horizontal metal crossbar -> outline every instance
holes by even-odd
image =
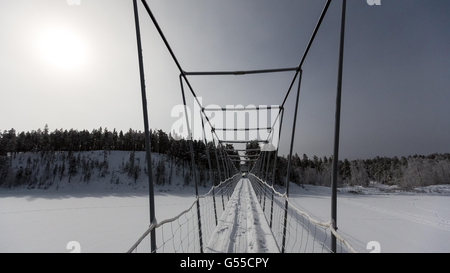
[[[225,151],[229,151],[244,152],[251,152],[262,151],[259,149],[225,149]]]
[[[239,111],[260,110],[264,110],[279,109],[283,107],[275,105],[273,106],[260,106],[241,108],[219,108],[202,108],[202,111]]]
[[[300,68],[297,67],[293,67],[295,68],[287,68],[273,69],[255,70],[235,71],[220,71],[200,72],[185,72],[183,73],[187,76],[210,76],[231,75],[242,75],[255,74],[274,73],[283,72],[296,71]]]
[[[243,141],[237,140],[233,140],[235,141],[229,140],[219,140],[219,143],[245,143],[256,142],[254,141],[261,143],[269,143],[269,141],[265,140],[253,140],[249,141],[241,140]]]
[[[239,157],[245,157],[250,158],[255,157],[259,157],[259,153],[258,155],[227,155],[230,157],[236,157],[234,158]]]
[[[257,127],[259,128],[236,128],[232,129],[222,128],[213,128],[214,130],[223,131],[245,131],[262,130],[270,130],[273,128],[269,127],[261,127],[263,128]]]

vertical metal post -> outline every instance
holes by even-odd
[[[276,152],[275,153],[274,164],[272,180],[271,184],[273,188],[275,182],[276,174],[275,174],[277,162],[279,147],[279,142],[281,141],[278,141],[277,146]],[[271,207],[270,219],[269,223],[271,229],[272,228],[273,214],[273,206],[274,192],[272,188]],[[280,140],[281,138],[281,132],[283,119],[284,113],[284,108],[281,108],[280,111],[282,111],[281,113],[279,137],[278,140]]]
[[[133,0],[133,4],[135,19],[135,24],[137,41],[138,59],[139,63],[140,79],[142,101],[144,124],[144,128],[146,147],[147,167],[148,171],[149,191],[149,200],[150,220],[150,224],[156,222],[155,214],[154,192],[151,159],[151,149],[149,129],[147,105],[146,92],[144,71],[143,58],[141,41],[139,20],[137,2],[136,0]],[[150,234],[151,253],[156,252],[156,240],[155,229],[153,229]]]
[[[212,134],[212,139],[214,151],[215,152],[216,162],[219,178],[219,182],[222,182],[223,181],[222,178],[220,167],[217,151],[215,143],[214,137]]]
[[[228,159],[226,148],[221,145],[223,150],[223,155],[224,161],[226,168],[226,175],[228,179],[230,176],[230,168],[229,164]]]
[[[223,167],[224,178],[224,182],[228,177],[227,176],[226,169],[224,161],[224,157],[222,155],[222,148],[223,146],[219,143],[218,147],[217,147],[219,151],[219,154],[221,158],[221,162]],[[220,144],[220,148],[219,146]]]
[[[338,75],[338,79],[336,101],[335,125],[334,142],[333,166],[332,173],[332,183],[331,214],[332,224],[334,229],[337,230],[337,187],[339,152],[340,125],[341,107],[342,82],[343,68],[344,46],[345,27],[346,5],[346,0],[342,0],[342,5],[341,30],[340,39],[339,62]],[[331,250],[335,253],[336,251],[336,237],[332,233]]]
[[[220,147],[219,152],[221,154],[222,162],[224,170],[222,171],[224,171],[224,175],[225,179],[228,179],[229,178],[228,173],[228,165],[226,161],[225,153],[223,145],[220,143],[219,142]]]
[[[257,165],[256,164],[257,169],[256,169],[257,171],[255,172],[259,178],[261,176],[260,173],[262,162],[264,155],[265,154],[261,151],[260,150],[260,154],[258,158]]]
[[[215,154],[216,159],[216,163],[219,176],[219,183],[225,180],[226,179],[222,180],[222,176],[221,174],[219,161],[217,151],[213,134],[211,134],[212,136],[213,146]],[[223,188],[220,190],[221,194],[222,204],[223,210],[225,210],[225,207],[223,195]]]
[[[231,177],[231,170],[228,154],[226,150],[226,146],[225,145],[224,152],[224,159],[226,166],[227,170],[226,174],[227,172],[227,178]]]
[[[272,228],[273,216],[273,211],[274,195],[274,191],[272,187],[271,192],[271,206],[270,217],[269,224],[270,228]],[[278,148],[276,154],[275,152],[274,166],[273,175],[273,179],[271,183],[273,188],[275,177],[275,169],[276,167]]]
[[[188,140],[190,144],[191,162],[191,166],[194,180],[195,186],[196,199],[198,223],[199,231],[199,236],[200,250],[202,254],[203,252],[202,229],[201,220],[200,207],[199,200],[198,195],[199,197],[198,190],[198,182],[197,178],[195,160],[193,148],[193,138],[190,127],[189,122],[186,102],[184,89],[183,82],[183,76],[184,75],[180,74],[180,80],[183,102],[185,110],[187,133],[188,131]]]
[[[290,177],[290,173],[292,157],[293,147],[295,136],[296,124],[298,111],[298,107],[300,91],[302,75],[302,71],[303,70],[299,69],[300,76],[299,77],[298,88],[296,100],[294,119],[293,124],[291,140],[289,157],[287,170],[286,185],[286,193],[285,212],[284,223],[283,234],[282,249],[282,253],[284,253],[285,249],[286,235],[287,227],[288,205]]]
[[[262,151],[261,167],[260,168],[258,176],[262,181],[263,177],[262,179],[263,172],[265,159],[266,156],[266,152]],[[260,202],[259,200],[260,204],[262,204],[262,197],[263,197],[261,193],[259,196]]]
[[[258,175],[262,180],[264,172],[262,171],[264,171],[265,161],[267,153],[268,152],[262,151],[262,157],[261,164],[259,172],[259,175]]]
[[[210,154],[208,146],[208,144],[205,131],[203,117],[201,116],[202,123],[202,127],[204,139],[205,145],[207,156],[208,164],[210,172],[210,179],[214,187],[216,185],[213,178],[212,170],[212,166],[211,161]]]
[[[267,182],[268,178],[268,175],[270,163],[271,151],[267,151],[268,155],[266,169],[266,171],[264,180]]]
[[[260,153],[258,157],[257,161],[254,168],[255,168],[255,172],[254,172],[259,178],[260,176],[260,168],[263,155],[261,151],[260,152]]]
[[[216,186],[212,175],[212,167],[209,150],[208,146],[208,142],[207,142],[202,113],[201,111],[200,114],[202,122],[202,127],[205,145],[209,169],[209,175],[212,183],[210,184],[213,184],[212,195],[213,199],[213,203],[215,219],[216,226],[218,225],[218,221],[216,205],[215,196],[215,191],[214,186]]]
[[[267,151],[268,156],[267,157],[267,161],[265,177],[264,179],[267,184],[267,177],[269,169],[270,158],[271,152],[269,151]],[[263,211],[264,212],[265,212],[265,208],[266,200],[267,192],[266,194],[267,187],[264,187],[264,198],[262,207]]]

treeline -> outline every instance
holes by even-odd
[[[372,159],[360,160],[340,160],[338,164],[338,185],[361,186],[368,187],[372,181],[388,185],[397,185],[405,189],[412,189],[416,187],[443,184],[450,184],[450,153],[440,154],[436,153],[426,156],[419,155],[396,157],[391,158],[385,157],[376,157]],[[291,180],[299,184],[309,184],[330,186],[331,182],[332,168],[332,157],[328,157],[319,158],[315,156],[310,160],[305,153],[301,159],[296,153],[292,160],[293,168],[290,175]]]
[[[117,132],[115,128],[112,132],[106,128],[93,129],[92,131],[84,130],[80,131],[72,129],[69,130],[57,129],[50,133],[47,124],[43,130],[40,129],[29,132],[21,132],[18,135],[14,129],[0,133],[0,155],[23,153],[28,152],[61,152],[63,151],[74,152],[104,150],[109,151],[145,151],[145,136],[143,132],[130,129],[124,134],[122,130]],[[176,157],[184,161],[190,161],[191,157],[189,145],[188,141],[184,139],[174,138],[170,133],[168,134],[161,130],[150,130],[151,151],[157,153],[164,154]],[[206,147],[204,141],[193,140],[194,159],[196,163],[202,165],[207,166]],[[208,143],[209,153],[212,160],[213,168],[217,168],[214,151],[211,143]],[[237,152],[227,152],[230,154],[237,154]],[[228,148],[233,149],[231,144]]]
[[[92,131],[84,130],[80,131],[72,129],[69,130],[57,129],[51,132],[46,124],[44,129],[39,129],[28,132],[22,132],[17,134],[15,128],[8,131],[0,132],[0,148],[4,152],[11,153],[15,152],[20,153],[26,152],[73,151],[117,150],[122,151],[145,151],[145,137],[143,132],[130,129],[125,134],[122,130],[118,132],[115,128],[111,131],[106,128],[93,129]],[[152,152],[163,153],[170,152],[173,138],[161,130],[150,130]]]
[[[0,133],[0,186],[5,179],[16,179],[21,183],[33,176],[25,169],[12,171],[12,160],[19,154],[30,152],[39,154],[43,160],[46,182],[50,176],[54,181],[59,173],[61,178],[82,173],[84,179],[88,181],[94,169],[98,169],[98,175],[103,176],[109,173],[106,157],[108,151],[145,151],[145,135],[140,131],[130,130],[125,132],[100,128],[91,131],[85,130],[80,131],[72,129],[68,130],[58,129],[51,132],[46,124],[43,130],[39,129],[34,131],[17,133],[14,129]],[[371,181],[389,185],[398,185],[403,188],[410,189],[415,187],[450,183],[450,153],[423,156],[417,155],[398,158],[379,157],[363,160],[339,160],[338,184],[369,186]],[[189,170],[191,158],[189,142],[160,130],[151,130],[150,137],[152,152],[165,155],[164,163],[152,162],[154,166],[155,183],[160,184],[169,183],[173,170],[182,170],[182,176],[186,183],[192,182],[192,175]],[[292,159],[290,180],[298,184],[309,184],[331,186],[332,157],[309,157],[304,154],[301,158],[296,153]],[[213,180],[217,182],[224,178],[225,171],[230,175],[230,169],[222,159],[222,154],[239,155],[235,151],[215,150],[212,143],[207,143],[208,149],[203,141],[193,140],[193,148],[197,171],[201,185],[210,180],[209,173],[208,155],[212,166]],[[146,158],[135,160],[134,153],[130,153],[130,157],[120,170],[136,180],[144,171],[147,175],[145,164]],[[259,162],[251,162],[248,169],[252,169],[254,164],[259,176],[271,182],[272,178],[274,152],[263,152],[265,158],[270,157],[269,167]],[[283,156],[278,156],[275,171],[275,184],[284,185],[287,171],[288,159]],[[79,152],[88,152],[91,151],[103,151],[105,159],[87,162],[81,157]],[[252,142],[247,145],[249,159],[254,159],[259,152],[258,142]],[[60,156],[63,163],[56,166],[51,164],[58,153],[66,153]],[[37,168],[37,161],[27,163],[31,167]],[[233,145],[227,145],[226,150],[233,150]],[[238,169],[240,162],[236,161],[235,165]]]
[[[342,186],[346,185],[353,186],[361,186],[368,187],[372,181],[388,185],[397,185],[404,189],[412,189],[416,187],[443,184],[450,184],[450,153],[441,154],[436,153],[427,156],[417,155],[388,158],[378,156],[372,159],[360,160],[350,160],[346,159],[338,161],[338,186]],[[332,166],[333,158],[324,156],[323,158],[315,156],[310,158],[305,154],[300,158],[296,152],[292,157],[291,164],[290,181],[300,185],[307,184],[326,186],[331,186],[332,170]],[[258,176],[270,182],[273,180],[274,160],[274,152],[267,152],[262,152],[260,156],[263,160],[256,163],[254,170]],[[275,184],[285,185],[288,162],[288,157],[278,156],[275,171]],[[258,147],[257,142],[252,142],[247,145],[247,149],[254,149]],[[249,152],[246,154],[254,154],[260,152]],[[253,166],[250,163],[250,170]]]
[[[33,176],[29,170],[34,168],[36,172],[38,164],[35,158],[24,170],[13,170],[12,166],[13,158],[24,153],[30,153],[41,154],[41,164],[51,171],[46,170],[45,181],[51,176],[54,181],[59,172],[61,180],[65,175],[69,177],[79,174],[81,169],[86,181],[90,180],[91,170],[97,168],[104,176],[108,171],[107,159],[99,162],[86,162],[79,156],[80,152],[99,151],[104,151],[105,157],[109,151],[131,151],[129,160],[130,168],[124,165],[122,171],[128,172],[130,177],[137,178],[143,171],[147,172],[144,161],[139,165],[134,165],[134,152],[145,151],[145,136],[143,132],[130,129],[126,132],[99,128],[91,131],[85,130],[80,131],[72,129],[68,130],[58,129],[51,132],[46,124],[43,130],[39,129],[27,132],[16,133],[15,129],[0,132],[0,186],[8,179],[8,184],[20,184]],[[182,169],[184,181],[188,183],[193,180],[193,174],[188,171],[191,163],[190,143],[184,139],[175,138],[161,130],[150,130],[151,152],[166,155],[165,163],[153,163],[156,183],[163,184],[171,178],[166,175],[170,168]],[[214,149],[212,142],[207,142],[208,150],[204,141],[193,140],[193,152],[200,183],[204,183],[209,177],[209,169],[208,156],[210,157],[215,182],[225,178],[225,171],[229,176],[231,173],[230,162],[224,162],[222,155],[227,152],[223,149]],[[63,154],[56,158],[63,162],[57,166],[53,163],[58,153]],[[237,155],[237,152],[227,151],[229,155]],[[226,149],[234,150],[232,145],[227,145]],[[239,162],[235,162],[235,166],[239,168]],[[33,181],[39,184],[44,182]]]

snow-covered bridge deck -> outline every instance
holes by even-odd
[[[280,251],[258,201],[255,193],[248,178],[244,178],[239,181],[215,230],[205,250],[208,253],[276,253]]]

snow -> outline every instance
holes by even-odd
[[[87,189],[58,191],[54,190],[21,190],[0,190],[0,252],[71,252],[65,248],[70,241],[78,241],[81,246],[81,252],[126,252],[149,226],[148,193],[144,190],[106,190],[88,191]],[[450,252],[450,195],[439,193],[399,193],[363,195],[338,193],[338,232],[351,243],[358,252],[370,252],[366,249],[368,242],[377,241],[381,244],[381,252]],[[315,219],[328,221],[330,213],[330,188],[307,185],[303,188],[292,184],[290,192],[291,200],[298,208],[307,212]],[[157,219],[162,220],[176,215],[195,201],[193,187],[182,188],[174,186],[156,187],[156,207]],[[259,211],[254,218],[258,218],[261,224],[252,231],[240,226],[231,226],[227,230],[235,229],[236,236],[239,229],[244,239],[252,242],[259,242],[242,232],[247,229],[246,233],[259,232],[256,228],[261,228],[263,235],[269,232],[263,228],[265,224]],[[238,252],[248,251],[246,247],[238,248],[239,243],[235,247]],[[246,202],[244,197],[247,189],[241,197],[241,207]],[[272,249],[265,239],[267,251]],[[245,223],[243,214],[241,220],[241,225]],[[254,251],[265,251],[264,247]],[[227,207],[233,207],[231,201]],[[250,208],[255,208],[254,204],[250,204]],[[217,241],[225,241],[222,237]],[[450,189],[449,185],[442,188]]]
[[[4,191],[0,192],[0,252],[69,252],[66,248],[68,241],[79,241],[82,252],[126,252],[149,226],[149,208],[148,193],[144,190],[107,190],[92,192],[85,190],[67,191],[21,190],[12,192]],[[178,214],[182,208],[192,204],[194,198],[192,188],[176,191],[168,191],[165,187],[162,192],[156,191],[156,215],[159,220]],[[171,196],[166,194],[172,192]]]
[[[450,196],[445,193],[450,188],[450,184],[437,187],[441,193],[433,193],[401,192],[401,191],[385,193],[366,188],[361,189],[362,194],[351,194],[348,189],[340,189],[338,196],[338,232],[351,243],[358,252],[371,252],[366,249],[369,242],[376,241],[380,243],[381,252],[396,253],[421,252],[450,252],[450,200]],[[292,201],[298,208],[307,212],[316,219],[327,221],[330,217],[330,188],[305,185],[304,188],[293,185],[290,195]],[[428,192],[433,192],[436,186],[426,187]]]
[[[237,185],[235,190],[227,205],[227,207],[222,216],[216,228],[205,252],[210,253],[277,253],[279,250],[263,212],[248,179],[241,179]]]
[[[108,154],[110,174],[103,178],[98,177],[96,172],[89,183],[82,182],[80,176],[72,178],[70,185],[66,177],[46,190],[21,188],[11,189],[0,189],[0,252],[47,252],[66,253],[72,251],[66,247],[70,241],[80,242],[81,252],[126,252],[146,230],[149,225],[149,207],[147,182],[142,174],[135,184],[127,175],[118,173],[120,163],[126,161],[129,153],[123,152]],[[380,242],[381,252],[450,252],[450,184],[417,188],[409,192],[403,191],[395,187],[373,183],[370,187],[347,187],[338,190],[338,232],[359,252],[368,253],[367,244],[372,241]],[[277,252],[278,248],[273,238],[253,192],[249,190],[248,182],[245,178],[238,186],[240,190],[235,192],[229,202],[217,228],[208,245],[210,252]],[[159,221],[173,217],[189,207],[195,200],[195,189],[191,186],[184,187],[181,176],[174,175],[171,185],[155,186],[155,203],[156,217]],[[308,213],[312,218],[325,222],[330,220],[331,188],[308,185],[301,187],[291,183],[290,200],[297,208]],[[111,175],[115,169],[120,184],[111,184]],[[138,252],[145,250],[149,241],[145,238]],[[200,194],[206,193],[210,188],[199,187]],[[136,153],[136,157],[141,157],[140,163],[143,168],[144,162],[143,155]],[[91,153],[93,157],[104,157],[100,152]],[[155,155],[154,159],[159,160],[163,156]],[[26,157],[22,157],[22,163],[26,163]]]

